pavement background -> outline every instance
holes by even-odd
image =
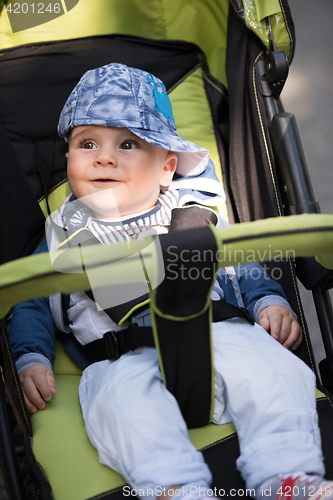
[[[320,204],[322,213],[333,213],[333,170],[332,166],[333,148],[333,52],[331,48],[331,34],[333,26],[333,2],[329,0],[288,0],[296,28],[296,51],[287,82],[282,94],[282,101],[286,110],[295,114],[301,138],[316,199]],[[325,355],[321,340],[311,293],[305,290],[300,286],[304,308],[312,338],[317,362],[321,360]],[[0,500],[8,500],[3,483],[3,478],[0,471]]]

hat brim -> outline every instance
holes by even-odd
[[[173,152],[177,154],[178,160],[176,172],[183,176],[196,176],[201,174],[207,166],[209,159],[209,154],[207,150],[196,144],[184,139],[177,135],[170,135],[160,132],[155,132],[147,130],[127,127],[129,130],[140,138],[151,144]]]

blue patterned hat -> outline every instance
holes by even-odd
[[[83,125],[98,125],[110,127],[125,127],[142,139],[152,144],[173,152],[177,154],[178,158],[177,172],[181,175],[198,175],[204,171],[209,161],[209,155],[207,150],[179,136],[173,119],[171,104],[164,85],[160,80],[148,72],[126,66],[122,64],[112,63],[85,73],[70,95],[61,113],[58,125],[58,134],[65,139],[72,128]]]

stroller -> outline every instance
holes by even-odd
[[[263,256],[269,245],[287,235],[297,250],[298,259],[284,261],[271,267],[272,276],[279,279],[303,328],[304,341],[296,353],[316,372],[310,340],[296,282],[296,275],[315,295],[327,357],[321,364],[321,383],[318,376],[318,406],[327,474],[333,475],[332,403],[330,393],[333,389],[333,342],[332,321],[328,290],[332,285],[331,239],[332,219],[320,215],[307,173],[294,117],[284,112],[279,98],[293,57],[295,37],[290,11],[285,0],[243,2],[222,0],[200,0],[193,2],[119,0],[65,1],[65,5],[51,2],[44,22],[49,22],[50,32],[34,32],[34,16],[24,17],[28,3],[5,4],[0,19],[5,41],[0,57],[1,177],[2,222],[1,227],[0,309],[1,313],[0,448],[2,469],[10,499],[21,500],[31,498],[64,500],[124,497],[124,479],[98,462],[97,453],[90,444],[84,430],[77,394],[80,370],[72,363],[59,340],[54,368],[59,393],[47,410],[30,417],[26,410],[10,351],[6,330],[12,305],[31,297],[65,293],[88,286],[84,274],[57,273],[50,264],[48,255],[29,257],[44,235],[46,215],[58,208],[69,191],[66,179],[65,145],[56,132],[58,117],[66,98],[84,72],[112,61],[147,70],[163,80],[168,91],[180,135],[208,149],[226,193],[226,205],[218,208],[223,217],[236,224],[229,229],[239,245],[247,241],[253,226],[258,228],[251,245]],[[204,456],[213,473],[213,488],[239,498],[246,494],[245,486],[234,465],[239,452],[236,432],[232,424],[209,425],[190,429],[191,439]],[[321,266],[311,255],[324,253]]]

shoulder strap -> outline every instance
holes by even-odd
[[[206,226],[210,224],[216,225],[218,221],[218,218],[215,212],[210,208],[198,205],[193,204],[189,204],[182,207],[179,207],[172,209],[172,216],[169,231],[174,231]]]

